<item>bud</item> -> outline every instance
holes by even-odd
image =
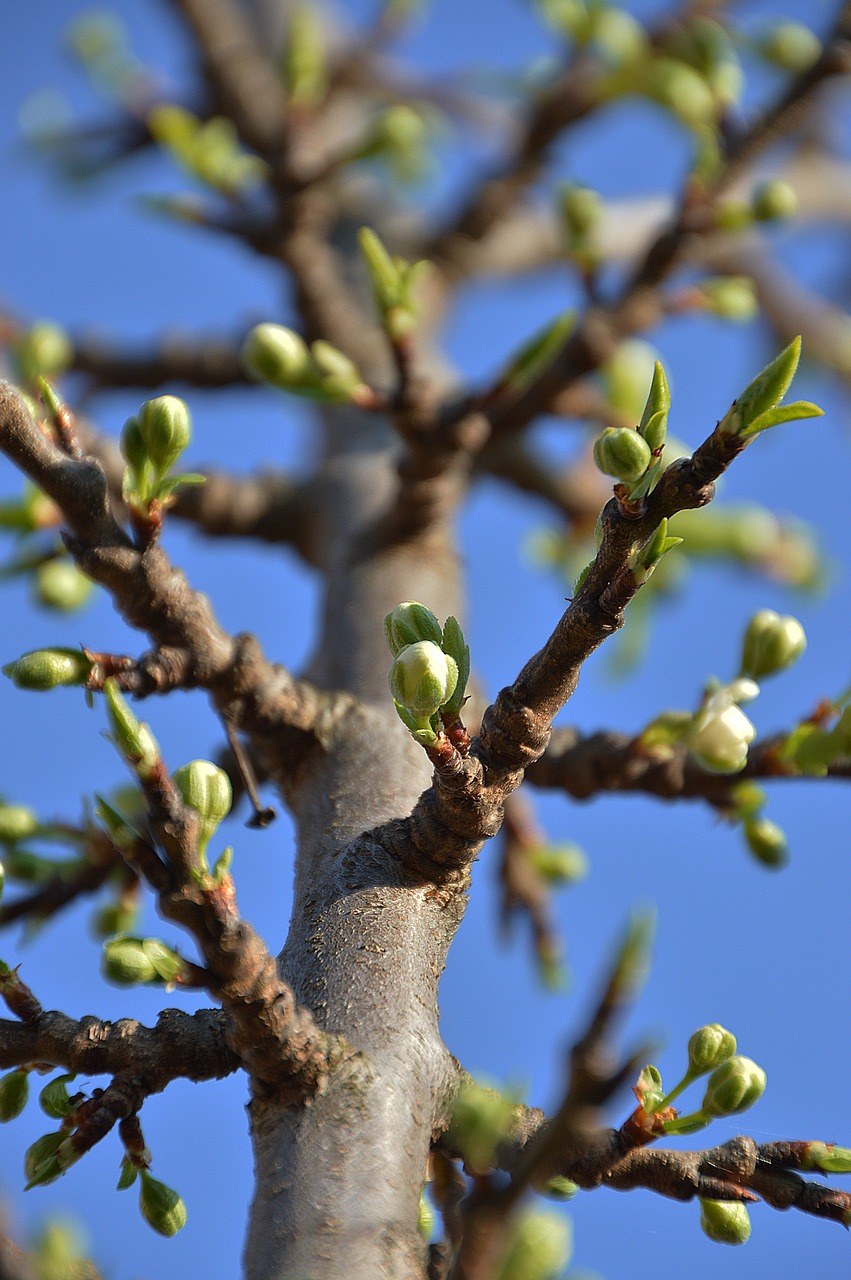
[[[116,744],[139,777],[144,780],[149,776],[160,760],[159,747],[149,727],[137,719],[122,695],[114,678],[108,678],[105,683],[103,691],[107,702],[107,710]]]
[[[571,1199],[577,1194],[579,1189],[578,1185],[561,1174],[549,1179],[544,1186],[540,1188],[541,1193],[553,1199],[566,1201]]]
[[[324,98],[327,88],[327,60],[325,28],[318,11],[312,4],[299,3],[290,11],[288,36],[284,55],[283,69],[290,102],[297,109],[311,110],[318,106]]]
[[[740,1201],[719,1201],[700,1198],[701,1213],[700,1222],[702,1229],[709,1239],[715,1242],[733,1245],[746,1244],[751,1232],[751,1225],[746,1205]]]
[[[186,966],[182,957],[170,947],[157,939],[120,936],[106,940],[103,946],[103,968],[105,975],[118,985],[140,985],[164,983],[167,987],[179,982],[186,972]]]
[[[609,65],[617,68],[636,61],[647,49],[647,35],[640,23],[626,10],[613,7],[608,7],[597,11],[593,31],[593,41]]]
[[[125,421],[120,438],[120,449],[125,459],[137,474],[142,472],[145,467],[149,465],[149,460],[146,443],[138,416],[132,416]]]
[[[424,1192],[420,1195],[419,1205],[417,1230],[426,1242],[430,1241],[433,1233],[436,1219],[434,1210]]]
[[[759,185],[754,192],[751,205],[754,218],[758,221],[770,221],[790,219],[797,214],[799,201],[794,190],[788,183],[778,179],[771,179]]]
[[[92,663],[81,650],[59,648],[29,651],[16,661],[3,666],[2,671],[19,688],[31,690],[44,691],[63,686],[82,686],[86,684],[92,669]]]
[[[39,322],[26,331],[16,342],[15,353],[22,380],[28,383],[34,383],[38,376],[52,377],[65,371],[72,362],[74,353],[69,337],[63,329],[51,322]]]
[[[42,1109],[50,1118],[63,1119],[72,1113],[74,1106],[68,1093],[67,1084],[75,1078],[74,1073],[60,1075],[48,1083],[41,1091],[39,1097],[39,1103]]]
[[[138,909],[134,900],[129,897],[122,896],[114,901],[106,903],[98,909],[93,918],[92,927],[97,937],[108,938],[120,933],[126,933],[133,927],[138,915]]]
[[[697,1030],[690,1038],[688,1044],[688,1075],[694,1078],[712,1071],[722,1063],[734,1055],[737,1047],[735,1036],[718,1024],[709,1024]]]
[[[806,1144],[806,1154],[805,1161],[802,1167],[806,1170],[818,1170],[825,1173],[851,1173],[851,1149],[833,1144],[814,1141]]]
[[[440,646],[442,642],[442,630],[436,616],[425,606],[417,602],[407,601],[398,605],[385,617],[384,624],[385,637],[392,654],[396,656],[402,649],[419,641],[426,640]]]
[[[646,471],[652,460],[651,449],[637,430],[630,428],[609,427],[594,442],[593,453],[596,464],[602,472],[628,485],[636,483]]]
[[[628,422],[637,422],[641,417],[655,369],[656,355],[654,348],[647,343],[637,339],[621,342],[612,356],[606,361],[601,370],[604,391],[609,404]]]
[[[186,1208],[180,1196],[173,1189],[154,1178],[143,1168],[140,1172],[140,1211],[150,1226],[161,1235],[168,1237],[175,1235],[185,1224],[187,1219]]]
[[[21,1069],[17,1069],[0,1078],[0,1123],[7,1123],[17,1118],[23,1111],[28,1100],[29,1094],[28,1071]]]
[[[535,870],[546,880],[556,883],[575,883],[583,879],[587,874],[588,865],[586,856],[581,848],[574,844],[559,844],[535,847],[529,851],[529,857]]]
[[[703,767],[711,772],[724,774],[739,772],[746,763],[748,746],[757,733],[751,722],[724,690],[717,694],[711,695],[694,718],[692,728],[686,737],[687,745]]]
[[[589,243],[601,219],[604,207],[602,198],[596,190],[569,183],[561,185],[559,193],[559,203],[566,248],[570,252],[583,252],[589,249]]]
[[[507,1248],[496,1274],[499,1280],[552,1280],[561,1275],[570,1258],[572,1250],[572,1234],[569,1221],[557,1213],[541,1210],[523,1212],[510,1235]]]
[[[65,612],[75,611],[84,605],[92,594],[93,585],[89,578],[69,559],[62,557],[44,563],[36,570],[34,582],[34,592],[36,600],[44,606]]]
[[[748,847],[755,857],[764,865],[771,868],[782,868],[788,861],[788,846],[783,829],[767,818],[753,817],[745,820],[742,828]]]
[[[797,75],[808,69],[820,56],[822,47],[821,42],[814,32],[803,24],[791,20],[776,23],[764,36],[759,47],[762,56],[783,70]]]
[[[306,344],[300,336],[292,330],[276,324],[265,323],[254,327],[247,336],[242,349],[242,360],[249,372],[257,379],[282,389],[303,389],[310,380],[312,371],[310,355]]]
[[[720,1117],[740,1113],[750,1108],[762,1095],[766,1086],[766,1073],[751,1059],[741,1056],[732,1056],[714,1070],[708,1081],[701,1109],[705,1115]]]
[[[646,93],[677,117],[688,126],[694,128],[711,122],[716,117],[716,105],[710,87],[699,73],[685,63],[673,58],[656,58],[651,64],[646,80]]]
[[[228,774],[207,760],[195,760],[177,770],[174,774],[174,781],[186,805],[197,812],[200,821],[197,845],[199,854],[204,855],[209,841],[222,821],[230,811],[232,804],[232,788]]]
[[[338,349],[326,341],[319,339],[311,344],[310,352],[315,365],[314,384],[316,391],[330,401],[343,403],[351,400],[353,393],[363,386],[363,379],[356,365]]]
[[[0,803],[0,843],[11,843],[21,840],[27,839],[37,831],[39,825],[35,812],[27,806],[19,805],[8,805]]]
[[[795,663],[806,649],[806,635],[800,623],[793,616],[781,616],[774,611],[766,609],[755,614],[748,626],[744,637],[741,669],[742,673],[758,680],[786,669]]]
[[[705,301],[706,309],[720,318],[736,322],[747,322],[758,316],[759,308],[752,280],[746,276],[728,276],[703,281],[698,288]]]
[[[173,465],[190,442],[191,436],[191,421],[188,408],[184,401],[175,396],[165,395],[148,400],[141,405],[136,418],[146,454],[160,475],[164,475]]]
[[[450,698],[458,682],[458,668],[456,662],[442,651],[435,643],[423,640],[408,646],[397,655],[390,672],[390,688],[395,701],[412,715],[424,728],[429,721]]]
[[[514,1102],[497,1090],[467,1079],[460,1087],[453,1106],[451,1123],[447,1132],[447,1140],[450,1146],[461,1154],[468,1169],[474,1172],[485,1172],[491,1168],[497,1147],[509,1131],[514,1113]]]

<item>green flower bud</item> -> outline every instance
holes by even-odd
[[[159,475],[163,475],[170,469],[190,442],[191,436],[191,420],[188,408],[184,401],[175,396],[163,395],[149,400],[143,403],[138,411],[137,420],[146,455],[151,461]]]
[[[363,386],[363,378],[354,362],[331,344],[321,339],[312,343],[310,350],[316,370],[315,388],[326,398],[332,401],[342,403],[350,401],[354,393]]]
[[[118,985],[142,985],[163,983],[168,987],[180,981],[186,972],[186,966],[182,957],[170,947],[156,939],[120,936],[106,940],[103,946],[103,970],[106,976]]]
[[[579,1187],[575,1182],[558,1174],[547,1181],[541,1189],[541,1193],[553,1199],[565,1201],[571,1199],[578,1193]]]
[[[22,380],[33,384],[38,376],[52,377],[65,371],[72,362],[74,353],[69,337],[63,329],[50,322],[39,322],[26,331],[17,341],[15,349],[16,358]]]
[[[27,806],[19,805],[8,805],[0,803],[0,843],[11,843],[21,840],[27,839],[37,831],[39,825],[35,812]]]
[[[253,328],[247,336],[242,349],[243,363],[251,375],[259,380],[285,390],[302,389],[311,380],[312,364],[307,346],[301,337],[291,329],[273,323],[264,323]]]
[[[66,1086],[68,1082],[72,1081],[75,1077],[73,1073],[60,1075],[46,1085],[41,1091],[39,1097],[39,1103],[42,1109],[50,1118],[63,1119],[72,1113],[74,1108]]]
[[[766,1085],[766,1073],[751,1059],[738,1055],[729,1058],[714,1070],[708,1081],[701,1109],[705,1115],[720,1117],[740,1113],[750,1108],[763,1095]]]
[[[47,607],[65,612],[75,611],[83,606],[88,600],[93,590],[93,583],[70,559],[63,557],[43,563],[35,572],[34,591],[37,601]]]
[[[210,840],[220,824],[230,811],[233,799],[231,783],[227,774],[211,762],[204,760],[195,760],[177,770],[174,774],[174,781],[183,798],[185,804],[197,812],[199,817],[198,852],[203,856]]]
[[[508,1134],[514,1115],[515,1103],[501,1092],[470,1080],[462,1084],[455,1099],[447,1139],[451,1147],[461,1154],[468,1169],[475,1172],[484,1172],[491,1168],[498,1145]]]
[[[92,927],[97,937],[106,938],[129,932],[132,928],[138,916],[138,908],[135,901],[121,897],[112,902],[108,902],[98,909],[93,918]]]
[[[525,1212],[519,1219],[510,1236],[506,1251],[497,1272],[498,1280],[552,1280],[561,1275],[572,1253],[572,1233],[569,1221],[557,1213],[541,1210]]]
[[[694,1078],[712,1071],[723,1062],[735,1054],[737,1046],[735,1036],[719,1024],[709,1024],[697,1030],[688,1040],[688,1074]]]
[[[851,1148],[842,1147],[834,1144],[813,1141],[807,1144],[805,1161],[803,1168],[809,1170],[818,1170],[825,1173],[851,1173]]]
[[[149,463],[146,440],[143,434],[138,416],[132,416],[125,421],[120,438],[120,449],[125,459],[135,472],[140,473]]]
[[[651,449],[636,429],[612,427],[604,430],[594,443],[593,453],[596,464],[602,472],[628,485],[634,484],[642,477],[652,461]]]
[[[820,56],[822,48],[821,42],[815,33],[805,25],[791,20],[777,23],[765,34],[759,46],[762,56],[782,69],[797,75],[808,69]]]
[[[575,883],[583,879],[587,875],[588,865],[586,856],[581,848],[574,844],[559,844],[557,845],[546,845],[534,848],[529,851],[529,857],[536,871],[547,880],[556,883]]]
[[[392,654],[396,656],[403,648],[422,640],[427,640],[440,646],[442,642],[442,630],[436,616],[425,606],[417,602],[407,601],[398,605],[385,617],[384,624],[385,637]]]
[[[793,188],[787,183],[778,179],[771,179],[760,185],[753,194],[752,205],[753,216],[758,221],[786,220],[795,216],[798,211],[798,198]]]
[[[16,661],[4,666],[1,670],[18,688],[41,691],[45,691],[63,686],[81,686],[86,684],[92,669],[92,663],[81,650],[59,648],[29,651]]]
[[[728,276],[703,281],[699,287],[705,301],[706,309],[720,318],[736,322],[746,322],[755,318],[760,311],[752,280],[746,276]]]
[[[435,642],[422,640],[408,646],[398,654],[391,669],[389,681],[394,700],[414,717],[423,727],[427,727],[429,721],[450,698],[456,686],[458,678],[458,668],[456,662],[442,651]]]
[[[764,865],[773,869],[785,866],[788,861],[788,845],[783,829],[767,818],[751,817],[743,822],[742,828],[745,839],[752,854]]]
[[[711,90],[705,79],[693,68],[676,59],[660,58],[654,60],[646,80],[646,93],[691,128],[702,126],[716,117],[716,104]]]
[[[151,1176],[144,1168],[140,1173],[140,1211],[147,1222],[158,1233],[167,1237],[175,1235],[186,1223],[187,1215],[184,1203],[176,1191]]]
[[[22,1069],[18,1069],[0,1077],[0,1123],[6,1123],[17,1118],[23,1111],[28,1100],[29,1092],[28,1072]]]
[[[105,681],[103,692],[106,698],[108,715],[112,729],[114,741],[133,769],[141,779],[148,778],[160,760],[159,747],[148,725],[138,720],[122,695],[114,677]]]
[[[800,623],[793,616],[782,616],[767,608],[756,613],[748,625],[744,638],[741,668],[742,673],[758,680],[786,669],[795,663],[806,649],[806,635]]]
[[[733,1245],[740,1245],[746,1243],[750,1236],[751,1230],[750,1218],[745,1204],[740,1201],[719,1201],[700,1198],[701,1213],[700,1220],[701,1228],[711,1241]]]

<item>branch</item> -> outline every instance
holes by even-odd
[[[0,448],[61,508],[70,531],[66,542],[83,571],[109,591],[127,623],[148,633],[158,647],[121,678],[122,685],[141,695],[179,687],[208,689],[220,714],[271,750],[279,768],[285,769],[311,745],[318,746],[317,725],[334,700],[265,660],[253,636],[232,637],[218,625],[206,596],[194,591],[156,543],[137,548],[117,522],[110,509],[104,472],[95,458],[69,458],[38,429],[14,388],[4,383],[0,388]]]
[[[563,790],[574,799],[586,800],[602,793],[645,793],[661,799],[700,799],[722,809],[728,806],[736,788],[743,779],[800,779],[805,777],[781,759],[778,753],[788,735],[778,734],[754,744],[749,750],[747,764],[741,772],[733,775],[713,774],[702,768],[681,743],[666,749],[665,757],[641,746],[639,738],[604,730],[587,736],[568,728],[555,731],[545,752],[527,771],[526,782],[538,788]],[[851,760],[839,760],[830,765],[828,777],[851,779]]]
[[[0,1067],[6,1068],[39,1064],[47,1064],[83,1075],[128,1073],[144,1082],[146,1094],[161,1092],[171,1081],[182,1077],[196,1082],[223,1078],[240,1068],[240,1060],[227,1043],[227,1017],[220,1010],[201,1010],[192,1015],[174,1008],[161,1011],[154,1028],[146,1027],[131,1018],[109,1023],[89,1015],[77,1021],[58,1011],[43,1011],[27,1022],[0,1020]]]
[[[414,873],[434,881],[458,880],[485,841],[500,829],[505,798],[520,785],[525,772],[547,749],[553,718],[574,692],[583,662],[609,636],[623,625],[625,608],[639,588],[628,560],[635,549],[647,542],[664,517],[709,503],[714,493],[714,483],[745,446],[744,440],[716,431],[692,455],[668,467],[638,515],[625,514],[613,497],[599,516],[603,541],[580,587],[550,638],[484,715],[481,731],[466,758],[451,750],[437,764],[434,783],[422,796],[409,817],[386,824],[369,833]]]
[[[195,387],[208,389],[248,384],[250,380],[240,360],[240,342],[224,338],[201,339],[169,338],[153,349],[132,351],[112,346],[99,339],[81,337],[73,340],[73,369],[89,377],[99,389],[145,388],[154,389],[168,383],[183,383]]]

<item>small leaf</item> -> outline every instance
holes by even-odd
[[[762,414],[740,433],[743,438],[749,438],[766,429],[779,424],[787,422],[808,419],[825,415],[823,409],[811,402],[804,401],[797,401],[784,406],[778,406]]]
[[[137,1167],[126,1155],[121,1161],[120,1174],[116,1189],[120,1191],[132,1187],[138,1176],[139,1171]]]

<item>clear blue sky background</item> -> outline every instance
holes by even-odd
[[[522,936],[502,950],[496,937],[495,851],[486,849],[475,872],[471,908],[452,951],[440,998],[445,1042],[470,1071],[521,1083],[540,1106],[558,1101],[564,1052],[587,1007],[608,948],[634,902],[655,901],[660,913],[654,970],[627,1034],[659,1037],[658,1065],[673,1080],[680,1073],[687,1036],[703,1022],[721,1020],[768,1073],[768,1093],[743,1123],[717,1122],[707,1143],[743,1130],[759,1139],[814,1138],[851,1143],[848,1091],[847,798],[841,785],[803,783],[770,786],[770,813],[788,832],[793,857],[787,870],[773,875],[748,859],[738,832],[720,825],[705,806],[620,798],[583,805],[541,796],[538,809],[552,838],[576,840],[589,852],[591,876],[557,901],[575,980],[566,996],[541,992]],[[17,141],[16,112],[27,95],[53,85],[87,118],[100,107],[61,50],[61,30],[86,7],[75,0],[5,5],[0,20],[0,151],[4,175],[0,298],[19,313],[143,341],[165,329],[226,331],[254,318],[286,318],[276,272],[238,247],[139,215],[132,197],[188,186],[170,166],[147,156],[87,191],[65,192]],[[650,657],[631,680],[613,684],[603,654],[590,661],[565,722],[635,731],[663,708],[693,706],[706,675],[732,676],[743,624],[758,606],[796,612],[806,626],[810,647],[797,669],[769,684],[752,712],[762,733],[781,728],[848,684],[847,495],[851,481],[847,412],[835,385],[804,367],[799,394],[821,400],[826,418],[770,433],[744,455],[725,482],[725,497],[760,501],[814,524],[833,567],[827,594],[803,597],[732,571],[693,573],[676,607],[658,613]],[[146,1104],[142,1119],[158,1175],[179,1189],[187,1202],[190,1225],[172,1242],[160,1240],[140,1220],[131,1194],[113,1194],[121,1149],[112,1135],[57,1185],[21,1195],[24,1148],[49,1126],[33,1104],[0,1140],[0,1187],[20,1227],[30,1231],[46,1215],[68,1210],[86,1226],[97,1260],[110,1280],[236,1275],[251,1179],[243,1080],[176,1086]],[[573,1201],[577,1267],[616,1280],[704,1280],[845,1274],[848,1242],[837,1226],[756,1206],[751,1244],[737,1251],[710,1244],[698,1229],[698,1210],[639,1192],[618,1197],[604,1190]],[[470,578],[469,634],[477,666],[491,693],[508,680],[548,633],[563,609],[563,585],[528,566],[523,540],[549,522],[537,504],[483,484],[463,518],[461,531]],[[0,691],[4,747],[0,791],[46,815],[79,816],[82,797],[123,781],[113,750],[102,740],[103,715],[72,690],[44,698],[15,691],[3,680]],[[315,586],[286,552],[210,543],[175,523],[165,544],[197,586],[210,592],[225,627],[256,630],[270,655],[296,668],[309,651],[316,603]],[[689,149],[682,132],[651,107],[633,101],[576,130],[557,155],[557,175],[596,185],[608,198],[671,190],[682,173]],[[670,372],[674,394],[672,432],[695,446],[771,349],[763,329],[690,319],[663,327],[654,338]],[[426,73],[493,66],[513,71],[554,48],[521,0],[438,0],[402,47]],[[106,987],[98,976],[98,948],[81,909],[26,944],[8,933],[0,943],[45,1004],[78,1015],[155,1017],[159,994]],[[197,428],[190,464],[296,464],[310,448],[307,421],[298,406],[256,390],[188,395]],[[567,304],[564,276],[465,292],[447,335],[450,354],[470,374],[484,373],[538,323]],[[284,817],[263,835],[230,823],[241,906],[275,948],[283,941],[290,904],[291,828]],[[33,611],[23,585],[4,585],[1,658],[49,643],[136,652],[143,648],[101,595],[85,615],[64,618]],[[180,693],[145,710],[173,765],[214,750],[222,736],[202,697]],[[183,86],[189,52],[168,4],[119,0],[137,55]],[[775,232],[778,251],[806,280],[829,292],[841,286],[842,233]],[[448,160],[428,198],[446,204],[475,170],[468,139],[460,159]],[[116,431],[139,397],[109,396],[96,405],[100,425]],[[796,13],[824,28],[834,6],[809,0]],[[568,457],[576,439],[562,428],[545,432],[547,447]],[[796,11],[748,5],[746,21]],[[372,7],[352,0],[341,8],[355,22]],[[0,485],[11,494],[18,481],[4,465]],[[611,1115],[619,1123],[630,1105],[625,1096]],[[150,912],[147,930],[170,936]]]

